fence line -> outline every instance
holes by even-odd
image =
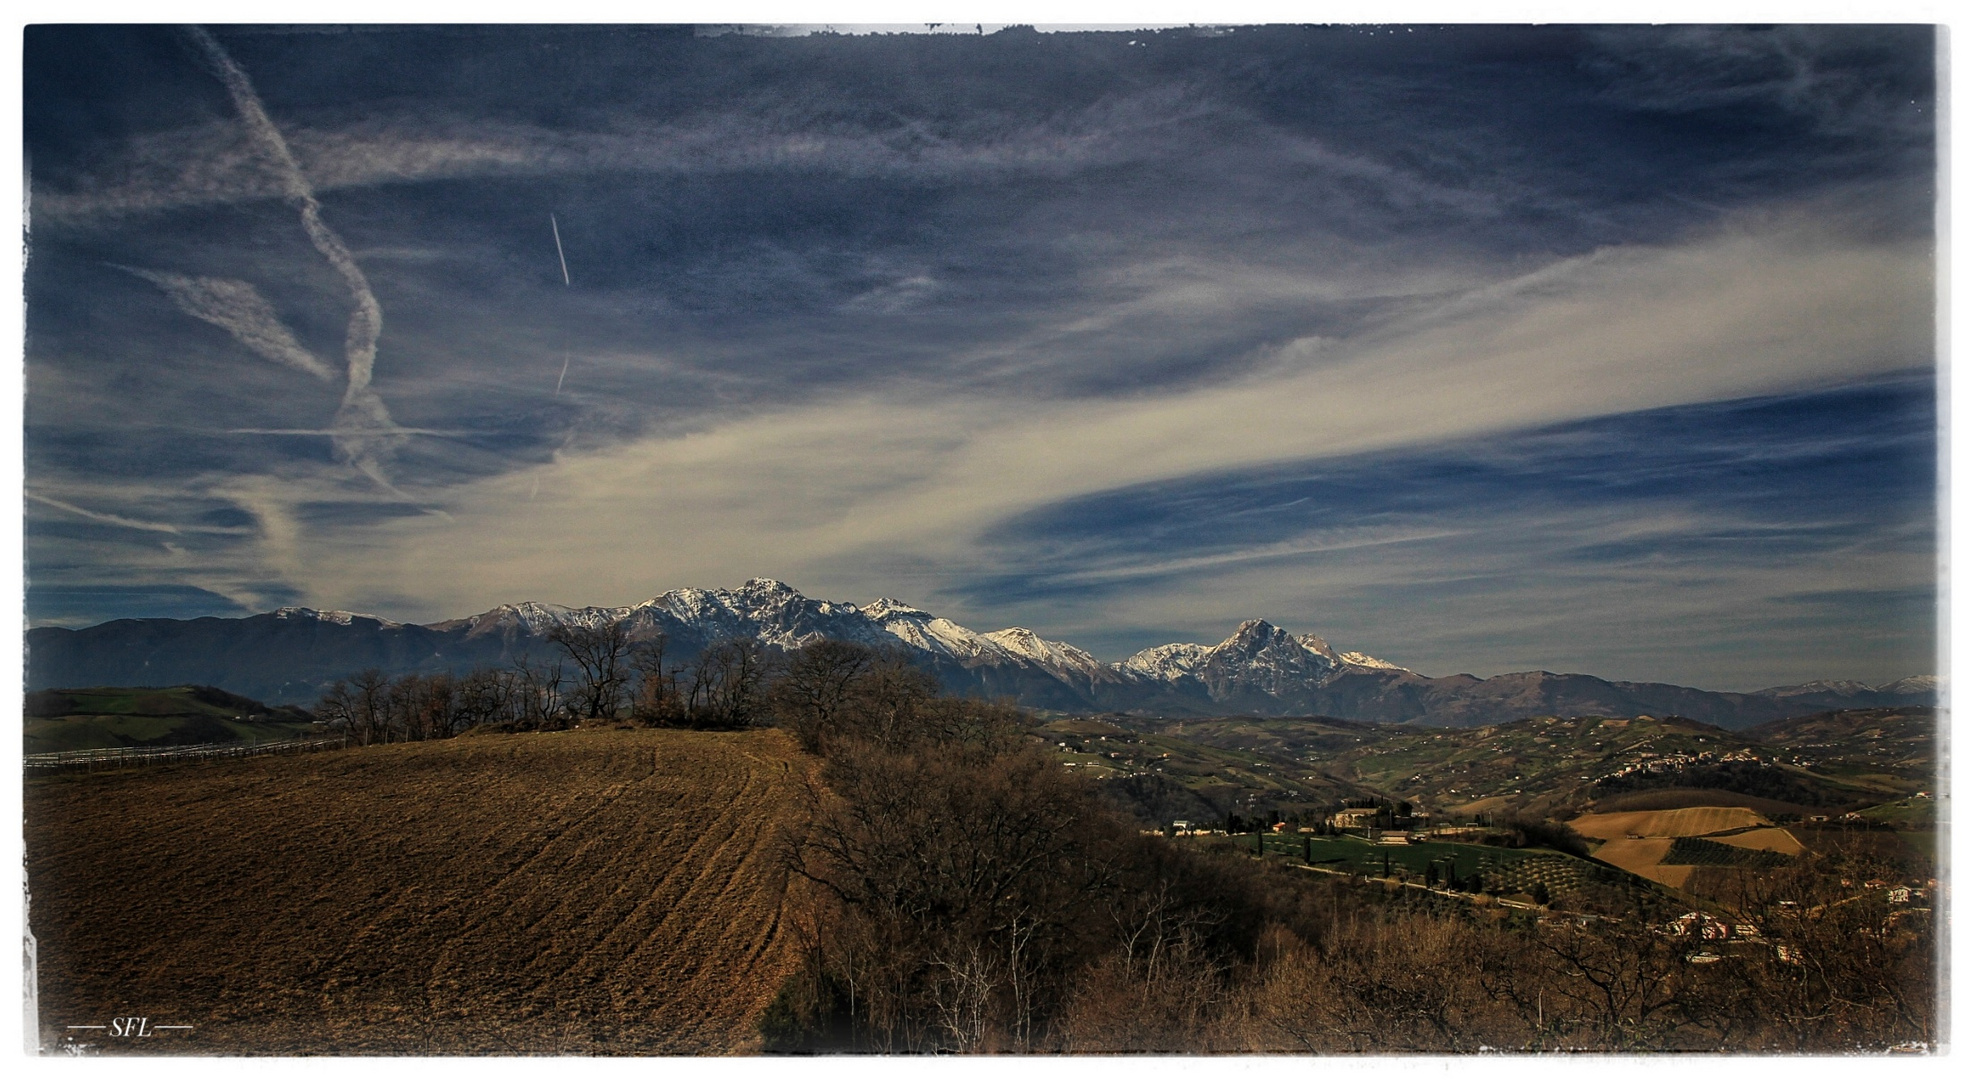
[[[116,768],[272,754],[302,753],[341,748],[350,744],[349,736],[341,735],[241,745],[226,743],[154,747],[114,747],[25,755],[22,762],[28,771],[93,771],[99,768]]]

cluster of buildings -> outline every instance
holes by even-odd
[[[1680,751],[1661,754],[1654,752],[1642,752],[1638,759],[1605,774],[1599,779],[1614,779],[1633,775],[1672,772],[1696,766],[1734,762],[1747,762],[1760,763],[1764,759],[1751,750],[1740,749],[1726,752],[1706,751]]]

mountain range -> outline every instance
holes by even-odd
[[[734,590],[678,589],[633,606],[572,608],[532,602],[504,605],[468,618],[417,626],[362,614],[294,607],[239,619],[125,619],[82,629],[39,627],[28,631],[28,690],[116,685],[212,684],[277,703],[309,704],[336,678],[371,667],[393,675],[552,659],[559,651],[545,636],[558,624],[624,624],[634,640],[665,634],[669,655],[683,659],[716,642],[747,637],[780,652],[828,638],[903,649],[953,691],[1008,698],[1032,708],[1064,712],[1110,712],[1146,716],[1330,716],[1350,720],[1462,727],[1504,722],[1529,715],[1679,715],[1728,727],[1742,727],[1817,710],[1932,705],[1940,698],[1938,679],[1924,675],[1876,687],[1854,682],[1817,682],[1739,694],[1537,671],[1482,678],[1465,674],[1433,678],[1363,653],[1336,650],[1317,635],[1294,635],[1263,620],[1248,620],[1218,645],[1177,643],[1152,647],[1113,664],[1019,626],[984,634],[890,598],[864,605],[811,599],[777,580],[755,579]]]

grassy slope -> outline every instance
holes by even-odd
[[[311,732],[309,717],[292,709],[279,709],[207,687],[182,686],[167,688],[96,688],[42,691],[28,696],[23,751],[29,754],[108,747],[280,741]]]
[[[26,836],[44,1030],[131,1014],[196,1026],[193,1033],[109,1047],[183,1053],[723,1053],[750,1047],[755,1020],[792,964],[776,830],[802,812],[802,789],[812,764],[782,732],[579,731],[538,735],[501,735],[120,772],[30,779],[26,785]]]

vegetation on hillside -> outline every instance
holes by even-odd
[[[115,747],[150,747],[226,743],[261,743],[290,739],[311,732],[314,717],[295,706],[272,706],[210,686],[180,686],[176,687],[96,688],[44,690],[25,695],[24,752],[30,754]]]
[[[1448,890],[1309,871],[1285,859],[1257,860],[1224,846],[1178,845],[1142,830],[1100,796],[1098,785],[1047,752],[1061,731],[1026,731],[1022,714],[996,705],[901,697],[849,677],[825,707],[784,717],[824,759],[809,829],[790,841],[790,867],[810,885],[800,919],[807,954],[762,1021],[767,1048],[784,1052],[865,1051],[1269,1052],[1472,1051],[1480,1048],[1628,1050],[1834,1050],[1930,1041],[1934,1034],[1931,920],[1890,911],[1884,896],[1843,884],[1875,869],[1868,852],[1808,857],[1770,868],[1759,853],[1733,858],[1746,887],[1731,911],[1670,924],[1672,894],[1618,913],[1557,916],[1471,902]],[[1581,845],[1565,828],[1528,819],[1522,839]],[[1713,945],[1709,922],[1742,928]],[[1442,869],[1461,877],[1457,854]]]

